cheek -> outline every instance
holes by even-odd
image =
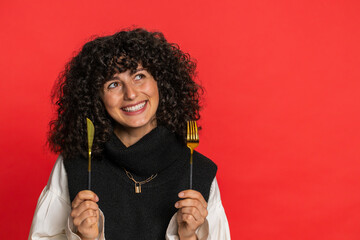
[[[111,95],[105,95],[103,99],[104,104],[107,110],[108,109],[113,108],[118,106],[119,104],[119,98],[115,96]]]
[[[159,94],[157,88],[155,90],[154,88],[151,94],[152,102],[152,106],[153,106],[155,111],[157,111],[157,110],[159,106]]]
[[[159,95],[157,83],[154,79],[153,82],[152,81],[150,85],[149,83],[148,90],[149,96],[151,96],[154,100],[158,101],[159,97]]]
[[[159,100],[159,93],[157,88],[155,88],[152,93],[153,98],[158,102]]]

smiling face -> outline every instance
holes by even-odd
[[[111,79],[104,84],[101,96],[105,107],[110,116],[115,120],[118,125],[115,126],[115,130],[120,129],[124,130],[127,132],[136,131],[140,131],[146,134],[156,127],[156,113],[159,103],[159,96],[157,83],[150,73],[139,65],[137,69],[132,72],[128,70],[124,72],[115,74]]]

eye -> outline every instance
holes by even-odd
[[[145,78],[145,75],[143,74],[137,74],[134,79],[137,80],[139,80]]]
[[[111,89],[115,88],[119,86],[119,83],[117,82],[113,82],[109,84],[107,88],[110,89]]]

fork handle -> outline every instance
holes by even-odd
[[[193,173],[193,154],[191,151],[190,162],[190,188],[188,189],[192,189],[192,185]]]

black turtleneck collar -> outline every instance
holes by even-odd
[[[189,163],[190,151],[182,141],[177,139],[176,135],[163,127],[158,127],[145,136],[135,144],[127,148],[114,134],[108,142],[99,161],[93,161],[92,170],[92,190],[100,197],[99,206],[107,220],[105,231],[106,239],[164,239],[169,222],[172,217],[177,210],[174,206],[175,202],[179,200],[178,193],[189,187],[190,164]],[[193,165],[194,169],[193,176],[193,189],[198,191],[208,200],[211,185],[216,173],[216,165],[202,155],[195,151]],[[75,158],[64,161],[68,182],[70,201],[72,201],[81,190],[86,189],[88,177],[88,162],[86,158]],[[127,177],[123,167],[131,172],[137,181],[143,181],[153,174],[158,173],[157,177],[149,182],[142,185],[142,194],[135,193],[135,183]]]
[[[166,128],[162,126],[158,126],[151,131],[134,144],[128,147],[126,147],[114,133],[111,136],[109,141],[105,145],[105,153],[109,160],[131,172],[139,176],[147,177],[153,174],[159,173],[170,166],[176,158],[169,159],[164,156],[176,154],[183,147],[181,142],[177,139],[175,134],[173,134]]]

